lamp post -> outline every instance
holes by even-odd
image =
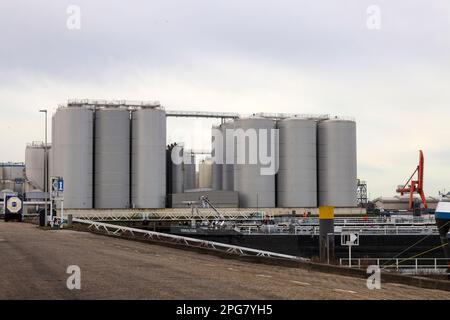
[[[49,180],[48,173],[48,164],[47,133],[47,109],[42,109],[38,111],[45,114],[45,132],[44,153],[44,185],[45,205],[45,220],[47,220],[48,214],[48,178]]]

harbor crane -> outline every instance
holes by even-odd
[[[414,210],[414,199],[413,194],[418,193],[422,201],[425,209],[429,208],[428,207],[426,199],[423,188],[424,180],[424,157],[423,152],[421,149],[419,152],[419,163],[415,170],[404,186],[397,189],[397,193],[403,195],[406,193],[410,193],[409,204],[409,210]],[[417,172],[417,179],[413,181],[413,179]]]

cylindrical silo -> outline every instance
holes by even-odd
[[[183,159],[183,147],[179,145],[175,145],[171,150],[171,151],[174,155],[178,155],[181,158],[179,163],[175,163],[174,161],[170,161],[172,173],[172,188],[171,193],[180,193],[184,192],[183,188],[184,184],[183,182],[184,178],[183,169],[183,163],[181,163],[181,159],[182,159]],[[172,159],[172,154],[171,157]]]
[[[336,119],[321,121],[318,125],[318,174],[319,206],[349,207],[355,207],[357,204],[357,198],[356,194],[357,186],[357,165],[356,142],[356,123],[352,121]]]
[[[200,162],[199,167],[199,188],[211,188],[212,186],[212,160],[209,158]]]
[[[94,202],[95,208],[103,209],[110,208],[129,208],[130,204],[130,112],[125,108],[106,108],[97,110],[95,114],[95,173]]]
[[[132,174],[131,178],[132,190],[132,206],[139,208],[165,208],[166,185],[166,165],[165,147],[166,141],[166,116],[165,111],[159,108],[142,108],[132,112]]]
[[[234,178],[234,161],[233,152],[234,146],[233,139],[227,139],[227,132],[229,137],[231,137],[234,129],[235,121],[230,121],[222,124],[221,129],[223,137],[223,154],[224,162],[222,166],[222,189],[228,191],[235,191]]]
[[[71,209],[91,209],[93,201],[93,148],[94,144],[93,133],[93,111],[84,107],[64,107],[58,109],[55,114],[53,130],[53,139],[52,143],[53,155],[53,175],[62,177],[64,180],[64,207]]]
[[[214,190],[222,190],[223,164],[224,161],[223,156],[223,139],[222,132],[219,126],[212,126],[212,150],[211,157],[212,155],[211,182],[211,188]]]
[[[277,177],[277,205],[280,207],[317,207],[317,163],[316,148],[317,142],[316,138],[317,134],[317,123],[315,120],[295,118],[278,121],[277,126],[279,130],[279,169]]]
[[[184,191],[194,189],[196,189],[197,186],[196,181],[196,174],[195,155],[191,153],[184,150],[184,154],[183,155],[184,159],[183,166],[183,170],[184,174],[183,179],[183,187]]]
[[[25,169],[27,180],[31,183],[33,187],[42,191],[44,190],[45,172],[45,145],[42,143],[35,143],[27,145],[25,152]]]
[[[275,207],[275,177],[278,158],[277,150],[278,138],[275,129],[275,121],[271,119],[253,117],[249,118],[236,120],[234,125],[236,140],[234,174],[234,184],[235,190],[239,192],[239,206],[249,208],[262,207],[266,208]],[[273,171],[269,170],[271,164],[274,166]]]

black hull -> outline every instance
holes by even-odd
[[[257,249],[310,258],[319,256],[319,235],[301,235],[197,235],[191,234],[189,236],[201,239]],[[400,258],[408,258],[422,253],[433,248],[438,247],[441,243],[438,235],[432,235],[428,236],[420,235],[361,235],[359,241],[359,246],[352,246],[352,258],[392,258],[410,246],[419,241],[419,243],[404,253],[398,256]],[[348,258],[348,246],[340,246],[341,241],[340,236],[335,236],[335,248],[336,258]],[[442,247],[435,250],[419,256],[419,258],[444,258]],[[186,234],[179,234],[186,236]]]

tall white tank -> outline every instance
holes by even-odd
[[[227,154],[233,154],[234,145],[233,141],[227,141],[227,132],[233,131],[235,123],[234,121],[230,121],[222,124],[221,129],[223,137],[223,151],[224,163],[222,166],[222,190],[231,191],[235,191],[234,178],[234,165],[232,159],[227,159]]]
[[[93,111],[84,107],[64,107],[58,109],[55,114],[53,124],[53,139],[52,143],[53,155],[53,175],[63,177],[64,181],[64,207],[71,209],[92,209],[93,199],[93,148],[94,144],[93,133]]]
[[[317,142],[316,138],[317,134],[317,123],[315,120],[295,118],[278,121],[277,126],[279,130],[279,169],[277,177],[277,205],[280,207],[317,207],[317,163],[316,148]]]
[[[32,184],[35,189],[44,190],[45,180],[45,147],[44,143],[33,143],[28,145],[27,146],[25,152],[25,169],[27,180]]]
[[[264,174],[263,168],[269,167],[261,162],[260,153],[270,155],[271,145],[271,130],[275,129],[276,125],[275,121],[270,119],[253,117],[249,118],[236,120],[234,126],[236,135],[244,132],[247,137],[254,137],[249,139],[241,137],[236,139],[234,174],[234,184],[235,190],[239,192],[239,203],[240,207],[248,208],[261,207],[268,208],[275,207],[275,171],[271,174]],[[238,154],[240,151],[245,152],[246,164],[238,164]],[[250,159],[253,152],[256,152],[256,163],[251,164]],[[263,142],[260,138],[261,133],[266,134],[266,141],[262,149]],[[277,147],[272,158],[277,162]],[[253,151],[251,145],[248,141],[253,140]],[[278,142],[274,141],[276,147]]]
[[[139,208],[165,208],[166,184],[166,158],[165,154],[166,134],[166,116],[165,111],[159,108],[142,108],[132,112],[132,163],[131,170],[132,174],[131,178],[132,190],[132,206]]]
[[[130,112],[125,108],[106,108],[97,110],[95,114],[95,171],[94,202],[95,208],[103,209],[112,208],[130,208]]]
[[[199,183],[198,187],[201,188],[211,188],[212,186],[212,169],[213,165],[212,164],[212,160],[208,158],[200,162],[199,167]]]
[[[356,123],[353,121],[334,119],[320,122],[318,125],[318,175],[319,205],[324,206],[347,207],[355,207],[357,204],[357,195],[356,197],[357,182]]]
[[[211,171],[211,188],[214,190],[222,190],[223,164],[224,161],[223,156],[223,139],[222,135],[215,137],[214,132],[216,131],[221,133],[220,126],[212,126],[212,153],[211,155],[213,160],[211,166],[212,166]]]

